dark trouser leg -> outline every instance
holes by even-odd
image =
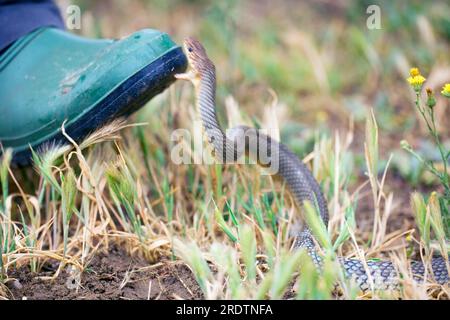
[[[60,28],[64,28],[64,23],[58,8],[52,0],[40,0],[36,1],[26,0],[0,0],[0,54],[15,41],[28,33],[41,27],[50,26]]]

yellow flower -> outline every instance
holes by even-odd
[[[420,73],[419,69],[417,68],[411,68],[410,71],[410,77],[409,77],[406,79],[411,86],[413,87],[416,92],[419,92],[423,84],[426,80]]]
[[[407,80],[410,85],[417,91],[418,91],[421,89],[422,85],[426,80],[426,78],[419,74],[420,75],[412,76],[408,77]]]
[[[411,77],[415,77],[421,74],[420,73],[420,72],[418,68],[412,68],[411,67],[410,72]]]
[[[442,92],[441,90],[442,95],[443,95],[448,98],[450,98],[450,83],[446,83],[444,86]]]

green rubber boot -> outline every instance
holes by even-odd
[[[166,33],[148,29],[139,31],[122,40],[94,40],[83,38],[61,30],[52,28],[41,28],[18,40],[0,56],[0,142],[3,148],[13,148],[13,160],[16,164],[25,165],[30,163],[31,155],[30,147],[36,150],[49,143],[57,143],[64,144],[68,142],[61,132],[61,127],[64,121],[67,134],[78,142],[91,132],[117,117],[126,116],[135,111],[175,81],[174,74],[185,71],[187,62],[181,48],[174,43]]]

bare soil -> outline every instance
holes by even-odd
[[[98,300],[123,299],[130,300],[153,299],[202,299],[202,294],[193,274],[187,266],[181,263],[167,260],[151,265],[143,259],[138,257],[132,257],[123,249],[116,247],[111,247],[108,253],[100,253],[96,255],[81,276],[81,286],[77,289],[71,289],[71,277],[67,271],[62,272],[55,280],[43,280],[39,277],[51,277],[54,273],[55,264],[47,263],[40,273],[32,273],[28,267],[22,267],[9,273],[9,278],[16,279],[8,281],[9,299],[52,300],[76,300],[83,299]]]

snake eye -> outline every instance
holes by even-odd
[[[190,47],[188,47],[188,51],[191,52],[194,50]]]

